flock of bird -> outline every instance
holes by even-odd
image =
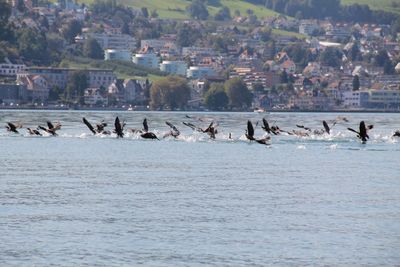
[[[324,119],[321,129],[312,129],[303,125],[296,125],[297,129],[288,131],[282,129],[276,125],[270,125],[267,120],[263,117],[261,127],[265,134],[260,138],[255,137],[255,128],[250,120],[247,121],[247,128],[245,131],[245,136],[249,141],[264,145],[271,145],[271,136],[284,134],[291,136],[307,137],[312,134],[317,135],[330,135],[333,127],[342,122],[349,122],[346,117],[337,117],[330,125]],[[114,128],[112,131],[106,129],[107,123],[102,121],[93,125],[85,118],[81,120],[94,135],[110,135],[114,132],[118,138],[123,138],[126,131],[136,134],[139,134],[141,138],[148,139],[152,139],[161,140],[154,132],[149,131],[148,123],[146,117],[143,121],[143,129],[136,129],[130,128],[125,130],[126,125],[125,121],[120,121],[119,117],[115,117]],[[27,128],[28,135],[42,136],[44,132],[53,136],[57,136],[57,132],[62,126],[60,122],[54,123],[47,121],[47,127],[39,125],[36,129]],[[183,125],[190,128],[194,131],[207,134],[210,139],[215,139],[218,133],[217,129],[218,125],[214,120],[206,128],[202,128],[191,122],[183,122]],[[355,130],[351,128],[346,129],[354,133],[365,144],[369,138],[368,132],[375,127],[372,125],[366,125],[364,121],[359,122],[359,129]],[[171,129],[160,138],[164,138],[168,137],[179,138],[180,132],[177,127],[166,120],[166,124]],[[18,133],[23,127],[21,123],[17,123],[7,122],[6,128],[9,132]],[[396,130],[392,136],[395,137],[400,137],[400,130]],[[188,115],[186,115],[186,119],[195,119],[200,121],[204,121]],[[231,133],[229,133],[229,139],[233,139]],[[259,122],[257,122],[256,127],[258,126]]]

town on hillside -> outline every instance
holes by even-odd
[[[376,11],[362,5],[342,6],[339,0],[321,0],[314,6],[307,6],[305,0],[284,1],[286,5],[279,7],[276,0],[261,1],[272,11],[270,16],[260,17],[253,9],[239,10],[221,4],[218,0],[211,1],[193,0],[185,8],[169,7],[183,18],[167,18],[154,8],[125,6],[114,0],[96,0],[90,3],[61,0],[57,2],[42,0],[0,0],[0,108],[86,109],[165,110],[270,111],[363,111],[367,110],[400,111],[400,15],[384,11]],[[212,2],[217,11],[210,12],[208,5]],[[256,9],[258,2],[254,1],[249,1]]]

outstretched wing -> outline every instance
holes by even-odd
[[[83,117],[83,119],[82,119],[84,123],[89,129],[93,134],[96,134],[96,132],[94,128],[87,119]]]
[[[169,122],[167,121],[165,122],[173,131],[178,132],[179,132],[177,128],[172,124]]]
[[[7,122],[7,124],[9,128],[10,131],[16,131],[16,127],[13,123],[9,122]]]
[[[53,129],[54,128],[53,124],[49,121],[47,121],[47,124],[49,129]]]
[[[143,128],[145,132],[148,132],[148,127],[147,120],[146,117],[143,121]]]
[[[119,119],[118,116],[117,116],[115,120],[114,127],[115,125],[115,131],[117,135],[117,136],[122,138],[123,137],[123,133],[121,124]]]
[[[185,122],[183,122],[184,125],[189,127],[193,130],[199,131],[203,131],[202,130],[191,123]]]
[[[268,121],[264,118],[262,119],[263,123],[264,126],[262,127],[266,132],[270,134],[271,132],[271,131]]]
[[[353,132],[359,135],[361,134],[357,131],[351,128],[347,128],[348,130]]]
[[[251,121],[249,120],[248,119],[247,126],[247,132],[250,137],[253,137],[254,135],[254,128]]]
[[[323,122],[323,126],[325,130],[329,135],[330,133],[330,128],[325,120]]]

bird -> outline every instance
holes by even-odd
[[[270,141],[270,137],[268,136],[264,138],[260,139],[256,139],[254,136],[254,128],[252,122],[249,120],[248,119],[247,125],[247,129],[245,133],[246,138],[251,141],[254,141],[260,144],[269,145],[268,141]]]
[[[17,129],[17,128],[21,128],[23,126],[20,124],[16,124],[9,122],[8,121],[6,127],[7,131],[17,133],[19,133]]]
[[[400,130],[396,130],[392,137],[400,137]]]
[[[108,124],[103,121],[98,124],[96,124],[96,128],[91,125],[89,121],[85,118],[83,116],[83,119],[82,119],[84,123],[94,135],[99,134],[110,134],[110,132],[103,129],[107,126],[107,125]]]
[[[324,119],[323,124],[323,126],[326,133],[329,134],[330,134],[330,128],[326,121]]]
[[[358,138],[365,144],[369,138],[367,131],[373,128],[374,126],[369,124],[367,128],[364,121],[361,121],[359,127],[359,131],[357,131],[351,128],[347,128],[348,130],[353,132],[356,133]]]
[[[123,129],[125,125],[125,123],[121,123],[118,116],[117,116],[114,123],[114,127],[115,127],[114,131],[117,135],[118,138],[123,138],[124,135],[123,130]]]
[[[42,134],[36,129],[27,128],[29,134],[32,135],[42,136]]]
[[[268,121],[264,118],[262,119],[263,123],[262,129],[266,131],[269,134],[273,133],[271,134],[278,135],[279,133],[279,127],[275,126],[270,127]]]
[[[324,119],[322,123],[323,125],[323,129],[317,129],[312,132],[316,135],[322,135],[326,133],[329,135],[330,135],[330,131],[331,129],[328,124]],[[336,123],[334,122],[332,126],[333,127]]]
[[[198,131],[203,133],[207,133],[210,137],[211,139],[215,139],[216,136],[215,136],[218,132],[216,128],[217,125],[213,120],[206,129],[203,129],[194,125],[194,124],[187,122],[183,122],[184,125],[189,127],[193,130]]]
[[[140,136],[145,139],[155,139],[159,140],[157,136],[152,132],[149,132],[148,123],[147,124],[147,120],[146,117],[143,121],[143,132]]]
[[[39,125],[38,128],[48,133],[54,135],[52,136],[56,136],[59,135],[55,132],[60,129],[61,129],[61,125],[62,126],[58,121],[54,126],[50,121],[47,121],[47,127],[49,128],[46,128],[42,126]]]
[[[176,138],[180,135],[180,131],[171,123],[167,121],[165,123],[172,129],[162,137],[165,138],[169,136],[171,136],[175,138]]]
[[[303,125],[296,124],[296,127],[301,128],[309,132],[313,131],[310,129],[312,128],[306,127]]]

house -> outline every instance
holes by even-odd
[[[135,54],[135,55],[132,60],[135,64],[149,68],[158,69],[159,67],[159,62],[160,60],[156,53],[141,53],[139,54]]]
[[[200,79],[212,76],[216,76],[214,75],[216,74],[213,68],[204,66],[191,66],[187,71],[186,77],[192,79]]]
[[[40,75],[27,75],[22,77],[17,81],[21,85],[26,86],[28,99],[30,99],[33,101],[39,101],[43,102],[47,101],[47,100],[49,96],[50,84],[44,76]]]
[[[10,104],[13,103],[19,103],[22,101],[26,101],[28,97],[27,93],[28,94],[26,85],[22,84],[0,84],[0,103]]]
[[[102,86],[107,87],[116,78],[112,70],[102,69],[86,69],[64,68],[42,67],[29,67],[24,70],[17,73],[17,81],[19,81],[25,77],[36,75],[39,75],[45,78],[48,84],[49,88],[56,86],[62,89],[65,89],[67,85],[69,77],[76,72],[83,72],[86,74],[87,80],[89,87],[98,87]]]
[[[359,108],[366,107],[369,97],[369,91],[367,90],[364,90],[360,91],[346,91],[342,92],[341,96],[342,104],[344,107],[351,108]]]
[[[0,76],[16,76],[18,72],[22,71],[27,67],[23,64],[21,63],[15,63],[11,62],[7,57],[6,59],[5,57],[4,62],[0,63]]]
[[[160,70],[167,73],[175,75],[186,76],[187,70],[187,63],[183,61],[163,61],[160,65]]]
[[[84,103],[87,105],[108,105],[108,100],[107,96],[103,96],[103,95],[100,88],[86,88],[84,94]]]
[[[320,29],[320,27],[317,22],[316,20],[301,20],[300,23],[299,28],[299,32],[300,34],[309,35],[313,35],[314,32]]]
[[[318,77],[321,76],[321,67],[319,63],[315,62],[309,62],[307,66],[305,67],[303,71],[303,75],[308,78],[314,77]]]
[[[114,60],[127,61],[131,61],[132,59],[132,52],[128,50],[121,50],[111,49],[107,49],[105,50],[104,51],[104,56],[106,61],[109,60]]]
[[[81,35],[79,35],[75,37],[75,42],[78,43],[83,43],[88,39],[92,38],[96,40],[102,48],[103,50],[107,49],[124,50],[134,50],[136,47],[136,40],[135,38],[131,36],[126,34],[98,33],[84,33]]]
[[[280,64],[280,69],[281,71],[285,71],[290,74],[295,74],[296,70],[296,64],[291,60],[288,60],[284,61],[284,62]]]
[[[143,89],[141,85],[138,81],[139,80],[127,79],[116,79],[108,88],[108,94],[115,97],[117,101],[117,102],[126,103],[134,103],[138,102],[138,98]]]

